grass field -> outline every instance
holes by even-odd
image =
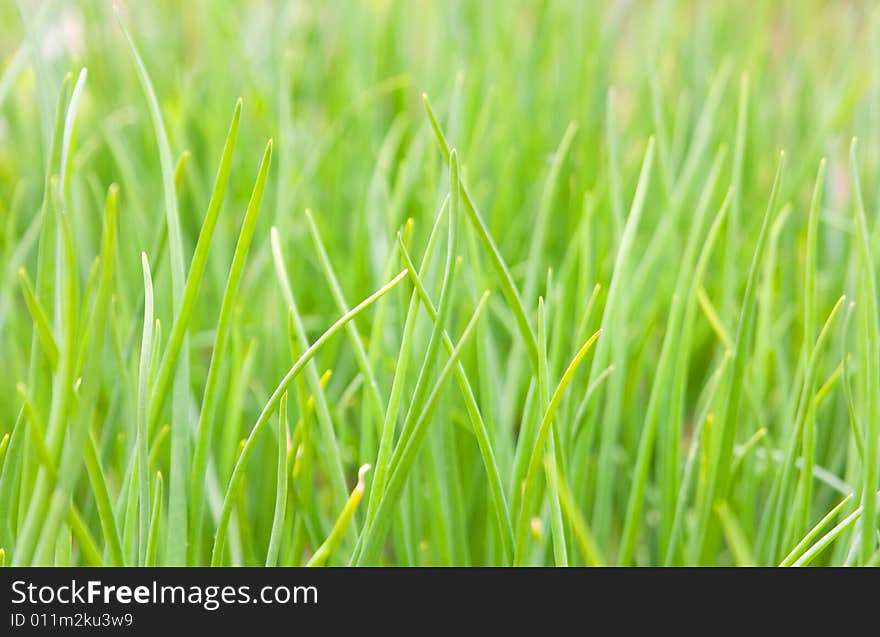
[[[0,5],[0,561],[8,565],[878,565],[878,490],[880,486],[880,325],[876,279],[880,262],[880,13],[867,2],[484,1],[138,2],[20,0]]]

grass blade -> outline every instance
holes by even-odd
[[[275,566],[277,563],[286,510],[288,478],[288,455],[287,442],[288,438],[287,419],[287,394],[285,393],[281,399],[279,407],[277,436],[278,456],[276,483],[276,499],[269,545],[266,560],[266,566]]]
[[[117,15],[117,21],[127,41],[148,105],[158,149],[162,175],[165,215],[165,225],[167,229],[172,281],[172,297],[175,320],[179,317],[183,308],[185,277],[183,244],[174,176],[174,163],[157,96],[144,63],[133,40]],[[172,402],[171,465],[169,480],[168,530],[168,560],[171,565],[183,565],[186,561],[186,545],[176,540],[181,536],[188,537],[186,482],[189,476],[188,440],[189,436],[185,401],[188,400],[189,370],[188,357],[184,356],[175,374]],[[187,352],[188,346],[184,336],[183,351]]]
[[[154,306],[152,277],[146,252],[141,252],[145,295],[143,328],[138,379],[138,399],[136,449],[138,466],[138,518],[139,522],[138,547],[138,564],[142,566],[146,563],[147,547],[147,539],[150,523],[150,498],[148,452],[149,443],[148,424],[148,412],[150,357],[153,350],[153,336]]]
[[[327,539],[321,544],[306,565],[312,567],[323,566],[336,549],[341,541],[346,528],[349,524],[363,496],[365,487],[364,480],[366,472],[370,470],[370,464],[365,464],[358,470],[358,481]]]

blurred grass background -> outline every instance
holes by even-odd
[[[575,330],[594,283],[608,287],[621,228],[614,212],[619,191],[628,210],[648,136],[656,135],[658,156],[635,246],[635,275],[626,285],[624,335],[614,355],[625,360],[619,441],[614,444],[613,521],[598,531],[600,544],[613,553],[680,256],[714,153],[727,147],[711,209],[718,209],[732,175],[742,77],[748,76],[747,128],[737,189],[737,227],[721,238],[703,285],[733,335],[752,253],[781,148],[789,161],[779,200],[793,211],[774,239],[774,257],[763,276],[757,345],[751,353],[748,422],[742,422],[738,441],[767,426],[773,451],[785,437],[784,406],[796,387],[804,327],[801,316],[807,212],[819,158],[828,157],[827,183],[821,209],[817,295],[820,321],[843,292],[856,292],[848,144],[856,134],[866,203],[872,221],[880,192],[880,13],[868,2],[785,1],[433,2],[215,2],[119,2],[119,18],[132,33],[152,77],[175,158],[190,153],[179,195],[186,262],[193,252],[235,99],[243,97],[243,115],[229,188],[189,333],[193,394],[201,396],[229,262],[266,138],[274,138],[276,154],[236,312],[233,360],[241,362],[253,346],[251,367],[229,370],[220,476],[229,471],[232,451],[289,365],[285,306],[272,271],[268,228],[278,226],[307,328],[317,335],[339,314],[323,280],[301,213],[311,207],[351,304],[386,281],[387,261],[397,230],[413,217],[415,245],[422,248],[446,185],[445,168],[420,102],[423,90],[431,97],[448,137],[461,152],[464,177],[532,312],[542,294],[552,307],[551,367],[556,378],[576,348]],[[124,472],[131,443],[136,356],[142,289],[139,253],[155,246],[163,223],[162,183],[154,134],[141,88],[110,2],[103,0],[20,2],[0,5],[0,256],[0,435],[10,432],[22,404],[14,387],[28,376],[32,325],[15,277],[20,265],[34,272],[40,207],[57,92],[65,72],[89,69],[72,146],[70,199],[81,286],[100,247],[103,199],[110,182],[120,184],[119,261],[111,327],[120,355],[108,351],[99,430],[109,472]],[[510,467],[529,389],[528,367],[501,294],[490,300],[488,355],[466,357],[504,471]],[[423,559],[405,550],[409,562],[494,562],[501,558],[484,538],[492,516],[479,489],[480,464],[456,397],[442,408],[447,418],[465,426],[446,441],[464,492],[449,526],[466,528],[467,547],[448,557],[431,547]],[[334,368],[327,392],[350,477],[376,444],[363,438],[357,367],[344,338],[336,338],[321,352],[321,369]],[[820,416],[816,461],[843,481],[858,475],[843,394],[836,388]],[[494,288],[492,272],[470,238],[459,244],[464,263],[450,334],[460,332],[481,287]],[[689,362],[688,417],[722,350],[708,322],[700,317]],[[545,240],[534,255],[530,250],[545,182],[561,138],[572,121],[578,129],[551,196]],[[376,369],[384,394],[391,385],[405,305],[402,291],[389,316]],[[274,469],[250,481],[257,536],[270,524]],[[166,256],[154,266],[157,316],[171,326],[170,273]],[[590,512],[595,458],[587,455],[574,492],[581,507]],[[810,521],[840,500],[834,488],[819,485]],[[835,331],[820,382],[839,364],[843,337]],[[411,538],[431,538],[431,519],[416,516]],[[661,230],[673,197],[681,197],[670,235]],[[739,510],[746,529],[756,526],[754,502]],[[642,564],[659,559],[648,541],[636,556]],[[609,157],[609,120],[619,141],[618,157]],[[111,410],[111,388],[118,382],[127,387]],[[268,442],[259,454],[271,464],[275,455]],[[612,161],[620,165],[620,189],[613,183]],[[647,506],[647,526],[656,525],[656,511]],[[323,522],[337,515],[327,505]],[[369,318],[358,329],[370,335]]]

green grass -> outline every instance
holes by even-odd
[[[406,2],[370,0],[347,3],[122,3],[117,14],[102,0],[6,3],[0,12],[0,565],[877,565],[880,560],[880,314],[877,295],[880,187],[880,12],[858,2],[702,3],[678,2]]]

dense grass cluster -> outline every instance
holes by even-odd
[[[0,437],[0,559],[7,564],[422,565],[877,565],[880,446],[880,328],[876,279],[880,262],[880,14],[857,2],[389,2],[130,2],[114,11],[104,0],[5,3],[0,10]]]

